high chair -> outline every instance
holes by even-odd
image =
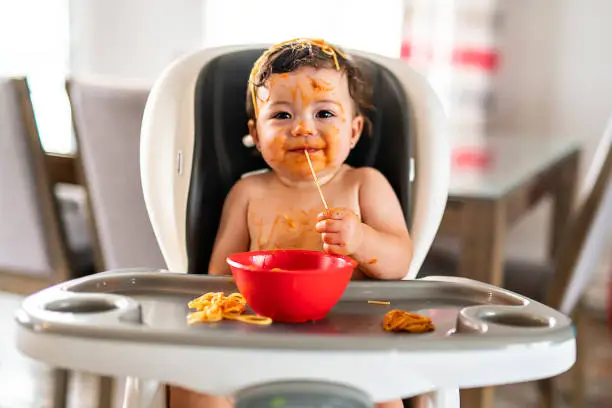
[[[248,77],[253,63],[267,47],[254,45],[209,49],[194,54],[174,64],[165,71],[152,89],[143,120],[141,140],[141,173],[145,200],[156,236],[169,270],[198,274],[207,273],[224,199],[234,183],[247,173],[268,168],[249,140],[245,104]],[[408,68],[405,62],[353,50],[351,55],[357,60],[372,88],[372,104],[375,109],[366,113],[372,124],[370,135],[365,131],[347,160],[349,165],[375,167],[385,175],[398,196],[414,242],[413,261],[405,279],[415,278],[437,230],[446,204],[450,166],[450,150],[445,117],[439,101],[425,80]]]
[[[435,235],[445,207],[449,178],[450,156],[443,109],[428,84],[403,61],[356,51],[351,53],[373,85],[372,134],[363,135],[348,160],[349,165],[376,167],[388,178],[399,199],[414,242],[413,260],[403,282],[352,282],[345,291],[353,316],[358,309],[371,316],[367,299],[382,295],[430,313],[437,326],[431,335],[402,337],[385,334],[378,323],[362,325],[373,332],[335,330],[333,320],[347,317],[342,312],[314,324],[315,332],[301,340],[294,326],[278,324],[261,331],[231,325],[194,328],[185,326],[186,298],[196,291],[234,290],[230,277],[202,276],[206,274],[223,202],[231,186],[240,178],[267,167],[247,138],[245,103],[247,82],[252,64],[265,47],[248,45],[201,50],[180,59],[165,70],[152,88],[144,113],[141,137],[141,173],[144,199],[162,255],[171,273],[112,271],[44,291],[26,299],[18,317],[18,346],[33,358],[108,375],[129,376],[123,408],[164,407],[166,381],[203,392],[236,395],[238,408],[263,403],[273,407],[287,406],[284,397],[314,406],[331,402],[366,408],[376,401],[420,395],[429,408],[454,408],[459,406],[459,388],[487,386],[550,377],[566,370],[573,364],[575,343],[570,320],[554,310],[498,288],[475,281],[445,278],[414,281]],[[470,295],[470,308],[452,301]],[[431,306],[439,296],[451,303]],[[79,354],[65,351],[67,343]]]
[[[0,216],[2,220],[2,232],[0,236],[0,291],[28,294],[57,283],[80,276],[88,275],[94,272],[92,255],[89,240],[81,226],[86,222],[79,212],[69,208],[67,200],[62,200],[57,191],[59,184],[64,182],[50,164],[50,157],[46,154],[41,144],[27,79],[23,77],[6,78],[0,76]],[[67,370],[52,368],[52,403],[54,408],[65,408],[67,399],[69,375]]]

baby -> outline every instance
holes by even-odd
[[[344,163],[361,136],[366,120],[364,113],[368,106],[367,88],[355,63],[339,49],[320,40],[298,39],[276,45],[265,52],[254,65],[247,94],[248,128],[255,145],[272,171],[245,177],[235,184],[226,198],[209,268],[209,274],[231,274],[225,258],[230,254],[249,250],[298,248],[323,251],[350,256],[360,263],[352,279],[366,278],[391,280],[403,278],[407,274],[412,257],[412,243],[398,198],[386,178],[374,168],[354,168]],[[186,390],[172,389],[170,407],[232,406],[228,399],[190,393]],[[322,192],[330,208],[325,211],[312,176],[305,150],[309,153],[312,165],[318,177]],[[378,404],[387,407],[402,407],[401,400]]]

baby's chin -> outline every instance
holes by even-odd
[[[312,175],[309,167],[306,163],[305,165],[287,166],[283,165],[277,166],[274,170],[296,181],[312,180]],[[323,169],[319,166],[314,166],[315,170],[318,175]]]
[[[302,181],[312,181],[312,174],[309,165],[307,164],[302,165],[301,163],[294,166],[284,166],[286,165],[273,166],[273,170],[292,180],[297,182]],[[313,167],[318,177],[322,178],[336,172],[341,167],[330,164],[326,165],[322,163],[313,163]]]

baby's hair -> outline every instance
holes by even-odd
[[[333,68],[343,72],[347,77],[350,96],[354,102],[355,114],[363,116],[367,133],[369,133],[371,124],[364,112],[372,108],[370,104],[371,89],[363,77],[360,69],[350,57],[337,47],[329,44],[322,40],[302,39],[294,39],[273,46],[266,50],[255,63],[251,72],[247,91],[246,106],[248,118],[254,120],[258,117],[256,93],[259,87],[265,86],[272,74],[290,73],[304,66],[312,67],[316,69],[327,68]]]

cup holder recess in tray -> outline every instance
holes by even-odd
[[[502,312],[500,313],[486,313],[480,316],[480,319],[485,322],[505,326],[521,328],[543,328],[552,326],[549,318],[527,313],[517,312]]]
[[[117,304],[110,299],[96,298],[74,297],[75,298],[68,298],[52,301],[44,305],[44,309],[48,311],[67,313],[82,314],[103,313],[118,309]]]

